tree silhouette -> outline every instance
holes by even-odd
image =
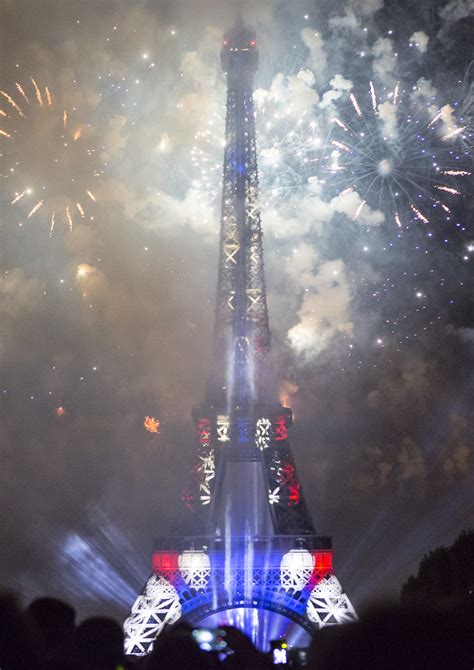
[[[461,533],[450,547],[440,547],[431,552],[422,559],[416,576],[411,576],[403,586],[401,592],[401,601],[403,605],[437,606],[454,605],[467,599],[470,594],[471,598],[474,591],[474,531],[470,530]]]

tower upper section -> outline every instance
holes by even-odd
[[[251,87],[258,67],[258,52],[255,32],[245,26],[240,18],[239,18],[234,26],[225,33],[221,53],[221,61],[222,67],[228,78],[228,84],[233,85],[238,84]]]
[[[261,228],[253,92],[253,81],[258,65],[258,55],[255,32],[245,26],[240,18],[224,36],[221,58],[223,68],[227,76],[227,104],[218,279],[216,299],[214,368],[209,386],[208,399],[211,403],[229,409],[247,407],[269,401],[278,402],[276,397],[269,398],[269,388],[274,394],[274,388],[268,377],[271,372],[269,364],[270,336],[264,277],[262,233]]]

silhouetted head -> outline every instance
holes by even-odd
[[[74,640],[74,651],[79,662],[79,667],[89,670],[99,669],[103,670],[108,669],[115,670],[116,666],[122,662],[124,654],[124,636],[121,626],[113,620],[105,617],[92,617],[82,622],[77,628]]]
[[[31,620],[24,616],[13,596],[9,594],[0,594],[0,668],[7,670],[23,670],[27,668],[35,668],[39,670],[44,667],[43,657],[44,647]]]
[[[42,637],[46,647],[50,650],[59,646],[68,637],[72,635],[75,625],[75,610],[69,605],[60,600],[54,598],[45,597],[34,600],[29,606],[26,611],[27,617],[31,620]]]
[[[193,638],[190,631],[178,630],[172,630],[161,635],[156,641],[152,652],[147,661],[145,668],[148,670],[161,670],[165,668],[168,670],[210,670],[214,667],[213,658],[209,653],[201,650],[196,643]]]

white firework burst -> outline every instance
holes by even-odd
[[[384,90],[381,96],[377,91],[371,81],[366,93],[359,95],[351,91],[332,118],[332,128],[327,151],[327,166],[339,191],[354,189],[363,200],[355,214],[355,219],[365,205],[382,210],[388,220],[394,221],[401,229],[414,220],[428,224],[434,215],[451,221],[453,200],[462,196],[462,183],[471,176],[470,153],[460,140],[465,140],[466,127],[457,121],[451,105],[437,106],[433,99],[427,101],[420,96],[415,86],[409,93],[398,84],[390,91]]]

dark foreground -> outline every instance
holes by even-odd
[[[147,658],[124,658],[123,653],[123,634],[120,624],[109,618],[90,618],[76,625],[74,608],[58,600],[45,598],[34,601],[23,612],[12,597],[7,595],[0,597],[0,670],[122,670],[130,667],[140,670],[262,670],[274,667],[285,668],[305,667],[316,670],[474,670],[474,597],[471,591],[462,603],[434,611],[393,606],[373,608],[362,615],[360,622],[323,629],[317,632],[308,651],[306,663],[290,659],[287,665],[275,665],[271,657],[258,651],[244,634],[232,627],[225,630],[226,653],[204,651],[197,644],[191,628],[183,623],[169,628],[156,642],[152,653]]]

